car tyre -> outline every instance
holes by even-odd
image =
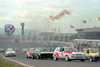
[[[89,60],[92,62],[93,62],[93,58],[91,56]]]
[[[91,56],[89,60],[91,61],[89,62],[93,62],[93,58]]]
[[[67,61],[71,61],[67,55],[66,54],[65,59]]]
[[[86,59],[82,59],[81,62],[84,62],[85,60]]]
[[[29,58],[28,55],[25,57]]]
[[[38,59],[41,59],[40,56],[35,57]]]
[[[53,60],[57,61],[59,59],[55,56],[53,56]]]
[[[32,59],[35,59],[34,55],[33,57],[32,55]]]

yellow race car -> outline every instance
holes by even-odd
[[[84,54],[85,53],[87,59],[89,59],[91,61],[97,61],[99,56],[99,49],[97,48],[85,48],[86,49],[83,49]]]

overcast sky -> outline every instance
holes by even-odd
[[[64,16],[59,19],[61,20],[56,20],[52,22],[50,22],[50,25],[54,28],[61,28],[62,31],[71,30],[70,27],[70,25],[72,25],[76,28],[84,28],[93,27],[95,26],[100,27],[100,21],[98,21],[98,16],[100,16],[100,0],[0,0],[0,28],[3,28],[5,24],[12,24],[16,27],[14,28],[21,28],[20,23],[23,22],[25,23],[25,28],[27,29],[42,30],[46,29],[48,22],[44,19],[47,18],[51,15],[56,15],[60,13],[61,11],[65,9],[71,12],[71,15],[64,15]],[[83,23],[83,20],[86,20],[87,23]]]

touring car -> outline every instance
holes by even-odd
[[[38,47],[34,50],[36,51],[32,53],[32,58],[35,59],[33,58],[40,59],[45,58],[49,58],[53,59],[52,54],[53,56],[53,52],[51,52],[48,48],[44,47]]]
[[[86,48],[84,49],[83,50],[84,54],[85,52],[86,58],[87,59],[91,61],[96,61],[97,62],[99,58],[99,49],[97,48]]]
[[[66,61],[77,60],[81,60],[83,63],[86,59],[85,54],[81,52],[79,52],[76,48],[68,47],[57,47],[54,51],[53,55],[53,59],[57,61],[59,59],[65,59]]]

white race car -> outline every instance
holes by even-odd
[[[0,52],[4,52],[4,49],[2,48],[0,48]]]
[[[32,58],[31,54],[33,54],[31,53],[35,51],[35,48],[29,48],[26,52],[26,57],[28,58]]]
[[[6,58],[7,57],[10,56],[16,56],[16,53],[14,49],[10,48],[9,47],[5,53]]]
[[[53,55],[53,59],[57,61],[59,58],[65,59],[66,61],[77,60],[81,60],[82,62],[86,60],[85,54],[81,52],[79,52],[76,48],[68,47],[57,47],[54,52]]]

